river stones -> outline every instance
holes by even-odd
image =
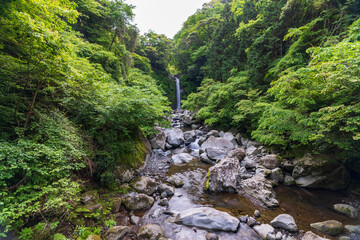
[[[196,137],[196,134],[194,130],[190,131],[184,132],[184,137],[185,141],[191,142],[195,141]]]
[[[269,180],[265,179],[265,177],[261,175],[256,175],[251,178],[247,179],[241,181],[241,186],[242,188],[247,194],[256,198],[266,205],[268,207],[276,207],[279,205],[277,200],[276,199],[276,195]]]
[[[177,188],[181,188],[184,184],[182,180],[179,176],[175,175],[170,176],[167,180],[168,182],[172,184]]]
[[[245,151],[243,148],[237,148],[232,150],[227,153],[226,157],[231,158],[236,158],[240,161],[242,161],[245,157],[246,156]]]
[[[179,154],[173,155],[171,158],[172,163],[176,165],[178,164],[187,163],[193,160],[194,157],[191,155],[187,153],[181,153]]]
[[[184,134],[182,130],[178,128],[174,128],[170,130],[167,130],[166,133],[166,139],[167,143],[171,145],[173,147],[178,147],[182,144],[184,143]]]
[[[256,167],[257,164],[254,159],[247,156],[243,159],[244,168],[245,167],[247,169],[251,169]]]
[[[214,233],[207,233],[205,236],[206,240],[218,240],[219,239],[218,235],[217,235]]]
[[[153,149],[161,149],[165,151],[166,137],[166,135],[164,131],[159,128],[156,130],[160,131],[154,136],[156,137],[151,138],[149,141],[152,148]]]
[[[225,157],[229,150],[228,148],[210,147],[212,148],[206,148],[205,151],[207,155],[210,159],[215,161],[218,160],[223,159]]]
[[[161,197],[165,198],[171,196],[173,196],[175,192],[175,191],[174,187],[170,186],[166,184],[161,184],[159,187],[159,191],[161,195]]]
[[[270,222],[273,227],[277,228],[281,228],[291,232],[295,232],[298,231],[298,228],[293,217],[291,215],[287,214],[282,214],[280,215],[279,215]]]
[[[218,137],[210,136],[206,141],[201,144],[201,150],[204,151],[208,148],[227,148],[230,150],[234,149],[234,145],[228,140],[223,138]]]
[[[136,190],[139,193],[143,193],[147,195],[151,195],[157,191],[157,184],[155,180],[149,177],[142,176],[141,178],[132,185]]]
[[[284,178],[284,185],[289,186],[291,186],[295,184],[295,180],[292,176],[286,175]]]
[[[269,154],[271,155],[267,155],[261,158],[260,159],[259,164],[260,164],[266,168],[269,169],[274,169],[280,166],[280,160],[278,156],[274,154]]]
[[[205,163],[212,164],[210,165],[215,165],[216,163],[216,162],[212,160],[208,157],[206,153],[202,153],[200,156],[200,161],[204,162]]]
[[[360,235],[360,225],[345,225],[345,230],[351,233],[358,234]]]
[[[111,228],[110,228],[105,234],[103,238],[105,240],[118,240],[122,238],[126,233],[128,233],[130,228],[126,226],[115,226]]]
[[[138,239],[143,240],[150,240],[148,239],[154,240],[158,240],[164,237],[165,237],[164,231],[163,230],[159,225],[155,224],[148,224],[143,226],[142,226],[137,235]]]
[[[124,201],[124,206],[129,210],[146,210],[151,208],[154,203],[154,199],[153,198],[141,193],[139,194],[135,194],[131,196],[127,196]]]
[[[358,211],[353,207],[347,204],[335,204],[334,207],[334,209],[338,212],[343,214],[353,219],[357,219],[358,215]]]
[[[213,166],[209,169],[208,190],[211,192],[229,192],[233,193],[237,192],[237,178],[239,174],[240,166],[239,161],[235,158],[224,158],[218,163],[214,166]]]
[[[213,136],[216,137],[220,137],[220,133],[216,130],[212,130],[207,133],[207,137]]]
[[[270,178],[276,182],[278,183],[278,182],[282,183],[284,180],[284,176],[282,170],[280,168],[276,168],[272,170],[271,171]]]
[[[175,219],[175,222],[180,224],[202,228],[210,230],[229,231],[233,232],[237,231],[240,221],[236,218],[225,212],[220,211],[212,208],[206,207],[202,207],[198,208],[194,208],[183,211],[178,214]]]
[[[330,239],[324,238],[323,238],[317,235],[310,231],[308,231],[308,233],[307,231],[301,240],[328,240]]]
[[[263,239],[269,239],[269,235],[274,233],[275,231],[275,230],[271,225],[267,224],[260,224],[262,225],[257,225],[253,227],[254,231]]]
[[[311,227],[316,230],[324,234],[331,236],[336,236],[343,232],[343,227],[342,223],[335,220],[329,220],[327,221],[314,223],[310,224]]]

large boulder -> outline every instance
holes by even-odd
[[[220,137],[220,133],[216,130],[212,130],[207,133],[207,137],[213,136],[216,137]]]
[[[187,163],[193,160],[193,156],[187,153],[180,153],[182,154],[177,154],[171,157],[172,163],[174,164],[178,164]]]
[[[275,231],[275,230],[271,225],[267,224],[260,224],[262,225],[257,225],[253,227],[254,231],[263,239],[266,240],[264,239],[269,239],[269,235],[274,233]]]
[[[262,175],[256,175],[251,178],[247,179],[241,181],[241,186],[242,188],[247,194],[256,198],[266,205],[268,207],[277,207],[279,204],[277,200],[276,199],[276,195],[273,189],[271,182],[268,180]]]
[[[115,226],[111,228],[105,233],[105,234],[103,238],[105,240],[118,240],[123,238],[126,233],[128,233],[130,228],[126,226]]]
[[[315,229],[315,230],[327,235],[332,236],[336,236],[342,233],[343,229],[343,226],[341,222],[334,220],[329,220],[327,221],[314,223],[310,224],[311,228]]]
[[[310,231],[308,231],[308,233],[307,231],[301,240],[328,240],[330,239],[324,238],[323,238],[317,235]]]
[[[184,137],[185,141],[191,142],[195,141],[196,137],[196,134],[194,130],[190,131],[184,132]]]
[[[139,193],[143,193],[149,195],[151,195],[157,191],[157,184],[155,180],[149,177],[142,176],[139,180],[134,183],[133,186],[136,190]]]
[[[231,150],[234,149],[234,146],[230,141],[223,138],[218,137],[210,136],[206,141],[201,144],[201,150],[204,151],[208,148],[227,148]]]
[[[261,158],[260,159],[259,164],[260,164],[266,168],[270,169],[274,169],[280,166],[280,160],[278,156],[274,154],[269,154],[271,155],[266,155]]]
[[[146,210],[151,208],[154,203],[154,199],[144,194],[133,194],[135,195],[125,197],[124,204],[125,207],[129,210]]]
[[[230,132],[226,132],[225,134],[224,132],[223,138],[228,140],[234,144],[234,146],[237,146],[238,144],[236,139],[232,133]]]
[[[182,180],[179,176],[175,175],[170,176],[167,180],[168,182],[172,184],[177,188],[181,188],[184,184]]]
[[[281,228],[291,232],[295,232],[298,231],[298,228],[293,217],[291,215],[287,214],[282,214],[280,215],[279,215],[270,222],[273,227],[277,228]]]
[[[235,158],[224,158],[218,163],[214,166],[213,166],[209,169],[208,190],[212,192],[233,192],[231,193],[237,192],[237,178],[239,174],[240,169],[240,165],[238,160]]]
[[[156,224],[149,224],[142,226],[141,229],[140,229],[137,236],[139,240],[159,240],[165,236],[163,229],[158,225]]]
[[[171,145],[173,147],[178,147],[184,143],[184,134],[182,130],[178,128],[173,128],[173,129],[166,131],[166,139],[167,143]]]
[[[179,213],[176,217],[175,222],[180,224],[202,228],[212,230],[229,231],[233,232],[237,231],[240,221],[236,218],[232,216],[225,212],[220,211],[212,208],[206,207],[201,207],[199,208],[194,208],[183,211]]]
[[[241,161],[245,158],[246,154],[244,149],[242,148],[237,148],[232,150],[227,153],[226,157],[232,158],[236,158],[240,161]]]
[[[152,138],[149,141],[151,145],[152,149],[160,149],[165,150],[166,136],[164,131],[160,129],[158,129],[159,132]]]
[[[213,147],[211,148],[206,148],[205,153],[206,151],[207,156],[211,159],[215,161],[218,160],[223,159],[227,154],[229,150],[228,148],[223,148]]]
[[[343,214],[353,219],[357,219],[358,215],[358,212],[354,207],[347,204],[335,204],[334,207],[334,209],[338,212]]]

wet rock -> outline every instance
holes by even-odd
[[[241,181],[241,186],[242,188],[247,194],[256,198],[262,202],[268,207],[275,207],[279,205],[277,199],[276,201],[276,196],[271,183],[269,180],[265,179],[265,177],[261,175],[256,175],[252,177],[252,178],[244,180]]]
[[[171,145],[168,143],[166,143],[165,146],[165,150],[169,150],[172,149],[172,145]]]
[[[253,159],[249,157],[245,157],[243,161],[244,165],[245,168],[250,169],[255,168],[257,164],[254,159]]]
[[[227,148],[230,150],[234,149],[234,145],[229,141],[223,138],[217,138],[213,136],[210,136],[203,144],[202,142],[201,149],[203,151],[205,151],[205,149],[210,148]]]
[[[245,151],[243,148],[237,148],[233,150],[232,150],[227,153],[226,157],[231,158],[236,158],[240,161],[242,161],[245,157],[246,156]]]
[[[259,164],[260,164],[266,168],[270,169],[274,169],[280,166],[280,160],[278,156],[274,154],[270,154],[272,155],[267,155],[261,158],[259,162]]]
[[[295,179],[291,176],[288,175],[284,177],[284,185],[289,186],[291,186],[295,184]]]
[[[166,184],[161,184],[159,187],[159,191],[162,197],[169,197],[174,195],[175,191],[174,187],[170,186]]]
[[[234,158],[224,158],[218,163],[214,166],[212,166],[209,170],[208,190],[212,192],[230,192],[232,193],[237,192],[237,177],[240,169],[240,165],[238,160]]]
[[[157,135],[149,140],[152,149],[160,149],[165,150],[166,138],[165,132],[159,128],[156,130],[160,131],[156,134]]]
[[[218,240],[219,239],[218,235],[217,235],[214,233],[207,233],[205,236],[206,240]]]
[[[248,216],[240,216],[239,218],[240,222],[245,223],[247,223],[248,220]]]
[[[219,160],[224,158],[229,151],[229,149],[227,148],[223,148],[214,147],[210,148],[206,148],[205,153],[206,151],[207,156],[212,160]]]
[[[130,217],[130,220],[131,224],[137,225],[139,222],[141,218],[137,216],[133,215]]]
[[[116,213],[119,212],[122,202],[122,199],[120,198],[115,198],[114,200],[113,198],[113,203],[111,209],[112,213]]]
[[[170,204],[169,203],[167,198],[163,198],[159,201],[159,205],[165,207],[166,207]]]
[[[143,226],[142,226],[137,236],[139,240],[159,240],[163,237],[165,237],[164,231],[163,230],[159,225],[153,224],[148,224]]]
[[[259,218],[261,215],[259,210],[255,210],[254,212],[254,216],[257,218]]]
[[[133,186],[136,190],[139,193],[143,193],[147,195],[151,195],[157,191],[157,184],[155,180],[149,177],[142,176],[139,180],[134,183]]]
[[[208,132],[207,135],[208,137],[212,136],[216,137],[220,137],[220,133],[216,130],[212,130]]]
[[[122,238],[125,234],[129,232],[129,227],[125,226],[115,226],[111,228],[110,228],[105,234],[103,238],[105,240],[118,240]]]
[[[282,214],[280,215],[279,215],[270,222],[271,225],[276,228],[281,228],[291,232],[295,232],[298,231],[298,228],[293,217],[291,215],[287,214]]]
[[[182,130],[178,128],[173,128],[173,129],[166,131],[166,139],[167,143],[171,145],[173,147],[178,147],[182,144],[184,143],[184,134]]]
[[[335,204],[334,207],[334,209],[338,212],[343,214],[353,219],[357,219],[358,215],[358,211],[353,207],[347,204]]]
[[[251,217],[249,217],[247,221],[247,225],[250,227],[252,227],[256,225],[257,224],[257,220],[256,222],[255,218]]]
[[[168,182],[172,184],[177,188],[181,188],[184,184],[182,180],[179,176],[175,175],[173,175],[168,178]]]
[[[347,236],[342,236],[337,239],[339,240],[351,240],[351,238]]]
[[[340,234],[343,230],[343,226],[342,223],[335,220],[329,220],[327,221],[315,223],[310,224],[311,227],[316,230],[324,234],[331,236],[336,236]]]
[[[125,207],[129,210],[143,210],[150,209],[152,206],[154,202],[154,199],[144,194],[135,194],[131,196],[127,196],[124,201],[124,203]]]
[[[177,154],[171,157],[171,160],[173,164],[178,164],[187,163],[193,160],[193,156],[189,155],[191,154],[185,153],[179,153],[181,154]]]
[[[196,136],[200,136],[204,134],[203,133],[201,130],[195,130],[195,132]]]
[[[271,225],[267,224],[262,224],[260,225],[254,226],[253,228],[258,235],[263,239],[268,239],[268,237],[269,235],[274,233],[275,231],[275,230]]]
[[[93,203],[92,204],[99,200],[99,195],[97,191],[98,190],[94,190],[92,191],[88,191],[83,194],[82,195],[82,202],[85,204],[89,204]]]
[[[196,137],[196,134],[194,130],[190,131],[184,132],[184,137],[185,141],[191,142],[195,141]]]
[[[323,238],[317,235],[310,231],[308,231],[308,233],[307,231],[301,240],[328,240],[330,239],[324,238]]]
[[[351,233],[358,234],[360,234],[360,225],[345,225],[345,230]]]
[[[200,136],[198,143],[200,146],[207,140],[207,137],[205,136],[201,137]]]
[[[189,226],[193,226],[211,230],[230,231],[234,232],[237,231],[239,224],[239,220],[225,212],[220,211],[212,208],[206,207],[201,207],[199,208],[194,208],[183,211],[179,213],[176,217],[175,222],[178,223]]]
[[[282,170],[279,168],[274,168],[276,169],[271,170],[270,179],[271,179],[278,183],[282,183],[284,180],[284,176]]]
[[[216,163],[216,162],[212,160],[208,157],[206,153],[202,153],[200,156],[200,161],[204,162],[205,163],[212,164],[210,165],[215,165]]]

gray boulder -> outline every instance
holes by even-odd
[[[174,187],[170,186],[166,184],[161,184],[159,187],[159,191],[162,197],[166,197],[173,196],[175,192],[175,191]]]
[[[295,184],[295,179],[291,176],[288,175],[284,177],[284,185],[289,186],[291,186]]]
[[[177,188],[181,188],[184,184],[182,180],[179,176],[175,175],[173,175],[168,178],[168,182],[172,184]]]
[[[251,178],[247,179],[241,181],[241,186],[242,188],[247,194],[256,198],[266,205],[268,207],[277,207],[279,204],[277,200],[276,199],[276,195],[269,180],[265,179],[265,177],[261,175],[256,175]]]
[[[154,199],[144,194],[133,194],[135,195],[125,197],[124,204],[125,207],[129,210],[143,210],[150,209],[154,203]]]
[[[139,240],[159,240],[165,236],[163,229],[158,225],[156,224],[149,224],[142,226],[139,231],[137,236]]]
[[[248,146],[246,149],[246,155],[249,156],[256,156],[256,155],[261,153],[261,151],[258,147],[252,146]]]
[[[279,215],[270,222],[273,227],[277,228],[281,228],[291,232],[295,232],[298,231],[298,228],[293,217],[291,215],[287,214],[282,214],[280,215]]]
[[[227,148],[231,150],[234,149],[234,145],[229,141],[223,138],[217,138],[213,136],[210,136],[205,142],[201,144],[201,150],[204,151],[208,148]]]
[[[200,156],[200,161],[204,162],[205,163],[212,164],[210,165],[215,165],[216,163],[216,162],[212,160],[208,157],[206,153],[202,153]]]
[[[327,221],[314,223],[310,224],[311,228],[312,228],[324,234],[331,236],[336,236],[342,233],[343,229],[343,226],[341,222],[334,220],[329,220]]]
[[[358,211],[353,207],[347,204],[335,204],[334,207],[334,209],[338,212],[343,214],[353,219],[357,219],[358,215]]]
[[[208,137],[212,136],[216,137],[220,137],[220,133],[216,130],[212,130],[208,132],[207,135]]]
[[[125,234],[129,232],[130,228],[126,226],[115,226],[111,228],[105,233],[105,234],[103,238],[105,240],[117,240],[122,239]]]
[[[239,173],[240,167],[239,161],[235,158],[224,158],[218,163],[214,166],[213,166],[209,169],[208,190],[212,192],[230,192],[232,193],[237,192],[237,177]]]
[[[151,145],[152,149],[160,149],[165,150],[166,137],[165,132],[160,129],[159,128],[159,132],[156,134],[157,135],[149,140],[149,141]]]
[[[219,160],[224,158],[230,149],[226,148],[210,147],[212,148],[206,148],[205,153],[206,151],[207,156],[212,160]]]
[[[284,180],[284,176],[282,170],[280,168],[276,168],[272,170],[271,171],[270,178],[276,182],[278,183],[278,182],[282,183]]]
[[[173,129],[166,131],[166,139],[167,143],[171,145],[173,147],[178,147],[182,144],[184,143],[184,134],[182,130],[178,128],[173,128]]]
[[[223,138],[228,140],[234,144],[234,146],[238,146],[238,144],[235,137],[234,136],[231,132],[227,132],[225,133],[224,133],[223,137],[222,135]]]
[[[250,169],[255,168],[257,164],[254,159],[247,156],[246,156],[243,161],[244,165],[245,168]]]
[[[212,208],[206,207],[202,207],[198,208],[194,208],[183,211],[179,213],[176,217],[175,222],[179,223],[184,225],[197,227],[211,230],[228,231],[234,232],[237,231],[240,221],[236,218],[232,216],[225,212],[220,211]]]
[[[244,149],[242,148],[237,148],[232,150],[227,153],[226,157],[231,158],[236,158],[240,161],[241,161],[245,158],[246,154]]]
[[[280,160],[278,156],[274,154],[270,154],[272,155],[267,155],[261,158],[259,162],[259,164],[260,164],[266,168],[270,169],[274,169],[280,166]]]
[[[174,164],[178,164],[187,163],[193,160],[193,156],[189,155],[191,154],[185,153],[179,153],[181,154],[177,154],[171,157],[172,163]]]
[[[155,180],[149,177],[142,176],[141,178],[132,185],[136,190],[139,193],[143,193],[147,195],[151,195],[157,191],[157,184]]]
[[[317,235],[310,231],[308,231],[308,233],[307,231],[301,240],[328,240],[330,239],[324,238],[323,238]]]
[[[253,227],[254,231],[263,239],[269,239],[269,235],[274,233],[275,231],[275,230],[271,225],[267,224],[260,224],[262,225],[257,225]]]
[[[196,134],[194,130],[190,131],[184,132],[184,139],[189,142],[191,142],[195,141],[196,137]]]
[[[351,233],[358,234],[360,235],[360,225],[345,225],[345,230]]]

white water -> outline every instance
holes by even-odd
[[[176,88],[176,96],[177,102],[176,109],[180,109],[181,107],[181,103],[180,88],[180,79],[176,77],[175,76]]]

